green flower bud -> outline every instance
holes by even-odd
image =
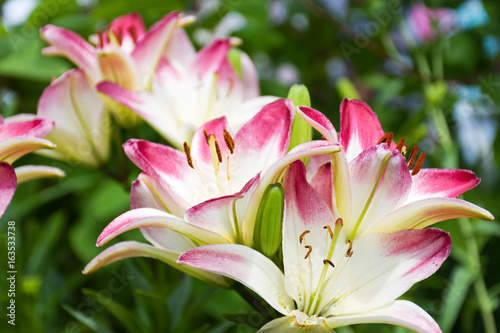
[[[361,98],[356,88],[351,81],[347,78],[345,77],[341,77],[343,78],[338,79],[336,83],[337,88],[340,96],[342,98],[357,99],[361,99]]]
[[[293,122],[292,127],[289,149],[290,150],[298,145],[302,143],[307,142],[312,140],[312,127],[300,116],[296,115]],[[287,98],[293,101],[295,106],[302,106],[311,107],[311,103],[310,96],[308,90],[305,85],[299,85],[295,84],[295,85],[291,87]],[[303,158],[303,162],[307,164],[308,158]]]
[[[282,185],[278,183],[269,185],[264,193],[258,209],[254,232],[254,242],[256,249],[268,257],[272,257],[278,250],[281,244],[282,236],[282,225],[284,206],[284,191]]]
[[[242,79],[241,57],[241,51],[238,49],[233,47],[228,53],[228,59],[231,64],[239,77]]]

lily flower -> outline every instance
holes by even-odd
[[[129,140],[124,146],[127,156],[144,171],[133,184],[131,194],[131,211],[124,213],[108,225],[98,238],[97,246],[102,246],[118,235],[131,229],[140,228],[144,236],[153,246],[119,243],[107,249],[86,266],[84,273],[90,273],[111,262],[131,256],[152,256],[152,248],[168,252],[157,253],[153,256],[177,267],[176,261],[181,253],[201,245],[210,244],[238,243],[253,247],[253,235],[257,211],[262,197],[268,185],[279,181],[285,168],[295,160],[315,154],[331,154],[341,150],[338,144],[325,141],[308,142],[297,146],[287,153],[294,113],[294,104],[288,100],[279,100],[266,106],[234,135],[224,117],[210,121],[195,132],[191,148],[186,143],[184,152],[165,146],[141,140]],[[218,280],[212,277],[211,282],[219,284],[221,277],[216,275]],[[191,272],[196,277],[200,274]]]
[[[306,180],[306,168],[300,160],[290,166],[285,177],[285,214],[282,243],[284,272],[269,259],[260,253],[248,247],[235,244],[223,244],[202,246],[188,251],[179,257],[178,263],[228,277],[240,282],[258,294],[283,316],[266,324],[258,332],[328,332],[337,327],[361,323],[387,323],[401,326],[420,332],[441,332],[438,325],[423,309],[411,302],[397,299],[415,283],[432,275],[450,254],[451,240],[448,233],[438,229],[410,230],[393,233],[380,233],[368,235],[353,241],[347,237],[342,219],[335,219],[328,206]]]
[[[75,163],[81,163],[91,166],[96,167],[108,160],[110,151],[110,141],[111,127],[109,116],[102,101],[98,96],[82,70],[74,69],[66,72],[45,89],[39,101],[37,113],[39,117],[52,119],[55,123],[55,129],[46,137],[57,145],[57,149],[49,151],[43,151],[42,154],[52,158],[69,161]]]
[[[184,142],[190,142],[195,130],[208,121],[225,116],[232,129],[237,131],[268,103],[275,101],[278,97],[268,96],[260,96],[259,83],[256,69],[249,57],[244,53],[231,48],[235,39],[219,39],[196,53],[192,44],[183,29],[177,29],[158,67],[151,91],[133,91],[125,86],[108,81],[98,84],[97,89],[118,103],[135,112],[144,119],[175,147],[181,148]]]
[[[55,148],[55,145],[50,141],[43,138],[52,130],[54,123],[49,119],[37,118],[29,114],[20,114],[3,119],[0,115],[0,217],[2,216],[9,204],[13,196],[18,183],[37,178],[48,177],[64,177],[64,172],[57,168],[45,166],[22,166],[14,169],[10,164],[14,163],[16,160],[29,153],[40,149]]]
[[[309,180],[327,202],[336,218],[342,218],[349,238],[354,239],[364,234],[376,232],[391,232],[409,229],[421,229],[440,221],[461,217],[478,218],[488,220],[494,219],[490,212],[457,197],[476,186],[480,181],[473,172],[466,170],[422,169],[425,157],[424,152],[418,156],[418,146],[414,146],[408,154],[408,147],[404,145],[404,138],[397,144],[392,141],[393,133],[385,134],[375,113],[362,101],[345,99],[341,106],[341,131],[339,135],[328,118],[318,111],[305,107],[298,107],[298,113],[328,140],[342,145],[342,153],[332,155],[332,161],[327,161],[328,157],[312,157],[308,167],[310,171]]]
[[[42,38],[51,44],[42,51],[45,55],[58,55],[66,57],[78,67],[84,71],[93,86],[102,81],[108,81],[115,82],[126,89],[135,90],[151,90],[155,74],[163,54],[176,28],[181,27],[192,22],[194,18],[190,16],[184,17],[178,12],[172,12],[161,19],[146,32],[143,21],[138,14],[126,15],[113,20],[104,33],[100,32],[90,38],[96,46],[91,44],[72,31],[51,25],[45,25],[40,31]],[[114,111],[120,121],[126,125],[133,122],[133,113],[113,103],[108,103],[109,107]]]

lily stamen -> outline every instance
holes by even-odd
[[[425,153],[421,153],[412,171],[411,175],[413,176],[418,174],[422,167],[426,157],[426,155]]]
[[[184,150],[186,155],[188,165],[193,169],[194,169],[194,164],[193,166],[192,158],[190,154],[190,148],[186,141],[183,145],[184,146]]]
[[[393,132],[389,132],[391,133],[385,133],[382,137],[377,143],[377,144],[386,143],[389,147],[392,142],[393,136]]]
[[[409,156],[408,167],[411,168],[411,167],[415,161],[416,160],[416,156],[418,152],[418,147],[416,144],[412,149]]]
[[[312,251],[312,246],[308,245],[307,245],[304,247],[308,249],[308,251],[305,256],[304,259],[307,259],[310,255]]]
[[[335,268],[335,266],[330,260],[326,259],[324,259],[323,262],[326,266],[328,264],[333,268]]]
[[[399,142],[396,147],[395,149],[400,151],[402,154],[402,150],[404,146],[405,140],[404,136]]]
[[[209,135],[206,130],[205,128],[203,132],[204,133],[207,145],[209,145]]]
[[[333,235],[334,235],[332,230],[331,229],[329,225],[324,226],[324,229],[327,229],[330,235],[330,238],[333,239]]]
[[[349,240],[349,246],[347,251],[346,252],[345,257],[346,257],[350,258],[353,254],[352,248],[353,242],[352,240]]]
[[[224,130],[224,138],[226,145],[229,150],[231,154],[233,154],[235,145],[234,141],[231,136],[229,132],[225,129]]]
[[[306,234],[310,233],[310,230],[306,230],[300,235],[299,239],[299,243],[302,244],[302,242]]]

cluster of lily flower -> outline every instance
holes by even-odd
[[[233,288],[237,280],[258,294],[283,316],[266,324],[259,332],[308,330],[330,332],[333,328],[358,323],[387,323],[403,326],[419,332],[440,332],[439,326],[423,309],[411,302],[397,299],[415,283],[432,275],[450,254],[451,240],[447,232],[426,226],[459,216],[492,220],[490,212],[456,197],[478,185],[479,179],[469,170],[422,169],[425,156],[384,132],[375,113],[362,101],[345,99],[340,107],[341,131],[337,131],[325,115],[311,108],[306,88],[298,86],[292,89],[288,99],[260,95],[256,70],[249,57],[233,47],[239,40],[221,38],[196,53],[183,28],[193,17],[170,12],[147,32],[141,18],[134,14],[116,18],[105,31],[90,37],[95,47],[72,32],[50,25],[41,29],[42,36],[50,45],[44,49],[45,54],[66,56],[78,67],[65,73],[46,88],[39,102],[37,117],[19,114],[0,123],[1,215],[9,204],[18,181],[49,175],[63,176],[56,168],[27,166],[14,169],[9,165],[22,155],[35,150],[50,148],[41,152],[53,158],[94,166],[106,164],[109,158],[110,118],[114,118],[122,127],[132,128],[145,119],[172,147],[133,138],[123,145],[126,155],[143,171],[132,185],[130,197],[131,210],[114,219],[98,237],[97,246],[102,246],[126,231],[139,228],[149,244],[132,241],[119,242],[106,249],[86,266],[83,273],[87,274],[118,260],[137,256],[156,258],[190,275],[223,288]],[[312,140],[312,127],[321,133],[323,140]]]

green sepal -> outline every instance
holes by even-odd
[[[311,141],[313,133],[312,128],[302,117],[296,115],[293,122],[292,126],[290,143],[289,150],[303,143]],[[311,101],[309,91],[305,85],[301,85],[295,84],[290,89],[287,98],[291,100],[296,107],[301,106],[311,107]],[[307,163],[308,157],[302,159],[304,163],[308,164]]]
[[[268,257],[272,257],[278,250],[281,244],[282,236],[282,226],[284,206],[284,191],[282,185],[278,183],[267,186],[259,206],[256,219],[254,234],[254,242],[256,249]]]

